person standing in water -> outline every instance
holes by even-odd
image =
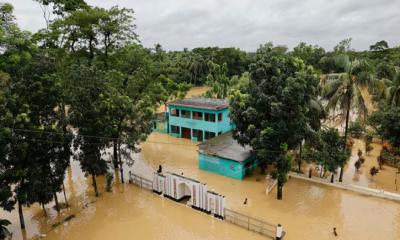
[[[246,197],[243,204],[246,205],[247,205],[247,199]]]
[[[333,229],[333,233],[336,238],[338,235],[335,227]]]

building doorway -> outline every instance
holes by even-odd
[[[197,139],[197,141],[203,141],[203,131],[201,130],[193,129],[193,137],[196,137]]]
[[[184,138],[191,139],[191,129],[182,127],[182,138]]]
[[[178,185],[178,192],[183,195],[178,201],[187,205],[192,196],[191,195],[191,191],[188,185],[184,183],[182,183]]]

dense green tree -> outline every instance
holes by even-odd
[[[353,38],[348,38],[341,40],[334,48],[334,52],[337,54],[344,54],[349,52],[352,51],[351,45],[352,39]]]
[[[249,85],[244,93],[238,92],[231,97],[231,117],[236,126],[234,133],[234,138],[241,144],[248,144],[252,146],[258,160],[262,165],[269,164],[273,165],[275,169],[273,176],[277,178],[278,182],[278,199],[282,199],[282,187],[286,179],[286,174],[290,170],[291,160],[286,151],[297,147],[299,143],[312,129],[310,125],[311,120],[308,116],[308,110],[309,102],[316,97],[318,81],[311,69],[305,66],[302,60],[285,55],[278,51],[271,44],[267,44],[260,47],[257,53],[257,62],[250,66],[250,72],[251,76]]]
[[[2,240],[6,238],[10,233],[7,228],[7,226],[11,224],[11,222],[5,219],[0,219],[0,240]]]
[[[219,99],[223,99],[227,97],[228,95],[228,90],[230,83],[231,85],[230,80],[228,76],[227,75],[227,64],[224,64],[221,66],[211,61],[208,62],[209,73],[207,77],[207,85],[211,88],[204,94],[208,97],[214,97]]]
[[[387,87],[386,90],[386,100],[388,105],[400,107],[400,73],[398,74],[397,74],[395,78],[391,81],[390,80],[386,82]]]
[[[400,120],[399,122],[400,116],[400,107],[390,107],[385,109],[384,109],[382,114],[381,119],[380,127],[382,131],[382,135],[385,139],[389,140],[392,145],[398,148],[400,147]]]
[[[72,65],[70,71],[70,80],[81,87],[75,89],[76,94],[74,95],[70,111],[72,124],[78,127],[78,135],[74,142],[75,149],[80,151],[75,157],[79,161],[84,172],[92,177],[94,191],[96,196],[99,196],[97,185],[96,176],[102,175],[106,173],[108,168],[105,157],[101,154],[106,148],[111,139],[92,137],[85,136],[108,136],[113,129],[109,122],[111,118],[103,107],[103,93],[106,88],[105,73],[93,66],[89,67],[85,65]]]
[[[47,6],[51,5],[53,8],[53,13],[59,15],[64,15],[68,13],[71,13],[75,11],[80,9],[84,9],[88,7],[87,3],[83,0],[34,0],[45,6]]]
[[[388,43],[384,40],[382,40],[370,46],[370,51],[381,51],[385,49],[389,48],[389,47]]]
[[[1,19],[1,45],[3,50],[0,56],[2,64],[0,69],[1,75],[1,85],[6,87],[2,89],[1,106],[2,117],[0,117],[0,138],[4,139],[1,149],[0,166],[2,170],[0,178],[6,190],[11,188],[13,192],[12,199],[7,200],[7,205],[2,204],[3,209],[10,210],[9,203],[18,203],[21,227],[25,228],[22,206],[38,202],[43,204],[49,202],[52,198],[48,196],[57,192],[64,177],[65,168],[56,172],[52,171],[50,151],[59,151],[62,147],[41,143],[53,141],[50,137],[37,136],[45,134],[47,131],[60,129],[59,120],[56,111],[60,89],[59,84],[51,75],[54,71],[54,63],[49,55],[44,51],[35,47],[29,33],[21,32],[11,16]],[[46,177],[41,174],[36,174],[39,169],[48,169],[52,174],[53,179]],[[1,8],[3,15],[12,15],[12,7]],[[42,195],[49,189],[50,194]],[[60,181],[53,181],[56,177]],[[42,187],[37,187],[39,182]]]
[[[250,62],[249,57],[247,53],[239,49],[235,48],[226,48],[210,47],[205,48],[196,48],[192,50],[192,52],[199,55],[204,59],[204,63],[208,63],[209,60],[221,66],[226,63],[227,67],[227,74],[229,78],[236,75],[240,75],[244,72],[248,70],[248,66]]]
[[[314,160],[318,164],[322,165],[324,169],[332,173],[331,177],[331,181],[333,184],[334,176],[336,173],[337,168],[342,166],[346,162],[347,156],[344,147],[344,140],[339,134],[337,130],[333,128],[324,128],[317,133],[309,153],[310,154],[309,158]]]
[[[325,51],[322,47],[309,45],[303,42],[300,42],[293,50],[292,52],[293,56],[297,57],[303,60],[306,65],[310,65],[314,67],[315,69],[319,68],[319,63],[321,58],[325,56]]]
[[[327,83],[323,88],[322,94],[324,99],[328,100],[327,109],[330,110],[339,108],[339,110],[343,111],[345,118],[345,144],[346,146],[349,124],[350,112],[353,108],[357,109],[360,116],[365,118],[367,116],[368,112],[366,105],[366,101],[362,93],[362,88],[372,88],[374,85],[374,78],[369,73],[370,67],[365,60],[357,60],[353,61],[345,61],[346,71],[345,73],[340,74],[339,78]],[[339,181],[342,181],[343,171],[343,167],[342,165]]]
[[[376,77],[379,79],[390,79],[390,80],[395,78],[396,73],[396,69],[395,68],[392,64],[385,62],[380,62],[376,67]]]

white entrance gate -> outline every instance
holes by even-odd
[[[164,196],[169,198],[175,201],[179,201],[185,198],[190,197],[188,204],[193,208],[207,213],[212,214],[216,217],[220,218],[224,218],[225,201],[225,197],[221,195],[207,190],[207,185],[198,181],[184,176],[169,172],[164,175],[160,173],[153,173],[153,191],[159,194],[163,194]]]

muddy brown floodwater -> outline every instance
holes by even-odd
[[[226,195],[228,207],[246,214],[260,218],[273,223],[281,223],[287,232],[287,239],[400,239],[400,204],[390,201],[372,197],[368,197],[350,192],[290,178],[284,188],[284,200],[276,201],[275,190],[269,195],[265,194],[265,183],[263,176],[256,174],[241,181],[199,170],[197,166],[197,146],[189,140],[176,138],[160,133],[152,133],[146,142],[142,144],[142,152],[134,156],[135,162],[130,170],[147,178],[161,164],[164,170],[177,172],[200,180],[207,183],[210,189]],[[27,224],[27,238],[46,233],[46,239],[201,239],[266,239],[259,235],[252,233],[179,204],[132,185],[123,185],[117,182],[112,193],[104,192],[104,178],[99,178],[100,197],[96,199],[93,194],[90,181],[85,178],[79,168],[78,163],[74,161],[65,181],[71,208],[63,211],[59,218],[49,203],[47,207],[50,217],[46,219],[39,207],[35,205],[24,211]],[[10,217],[12,221],[11,229],[14,233],[15,239],[22,239],[16,210],[10,214],[6,214],[6,218]],[[54,228],[50,226],[73,213],[75,218]],[[339,238],[333,238],[332,227],[338,228]],[[248,198],[248,205],[242,206],[244,198]],[[61,193],[58,198],[63,199]]]
[[[296,240],[300,239],[315,240],[328,239],[395,240],[400,239],[400,204],[396,202],[357,194],[352,192],[290,178],[284,187],[284,199],[280,201],[276,200],[276,188],[267,196],[265,177],[257,173],[241,181],[199,170],[197,159],[197,145],[189,140],[176,138],[160,133],[152,133],[142,145],[142,151],[134,156],[134,163],[132,167],[125,166],[125,180],[129,170],[150,179],[152,173],[161,163],[164,171],[173,171],[199,180],[208,184],[208,188],[226,196],[227,207],[252,216],[274,223],[281,223],[287,232],[286,240]],[[85,178],[76,161],[72,161],[67,173],[65,182],[70,208],[64,209],[59,216],[53,208],[53,203],[46,206],[49,217],[45,217],[40,207],[36,204],[24,210],[27,231],[20,232],[17,210],[10,213],[0,212],[0,216],[12,220],[10,228],[14,235],[13,239],[28,239],[40,236],[48,240],[69,239],[101,240],[106,239],[224,239],[266,239],[266,238],[200,212],[132,185],[115,182],[112,194],[105,192],[103,177],[98,178],[101,196],[95,199],[90,179]],[[379,174],[371,181],[366,174],[360,174],[358,181],[366,186],[378,185],[387,188],[394,188],[385,181],[391,177],[393,169],[386,168],[380,178]],[[374,164],[374,157],[379,150],[379,145],[374,144],[374,151],[367,157],[364,171]],[[354,163],[350,163],[345,173],[346,182],[354,177]],[[332,231],[333,226],[337,228],[339,236],[334,238]],[[63,223],[64,219],[74,214],[74,219]],[[249,199],[247,206],[242,204],[245,198]],[[63,195],[59,194],[59,199],[63,202]],[[357,147],[363,143],[356,142]]]

